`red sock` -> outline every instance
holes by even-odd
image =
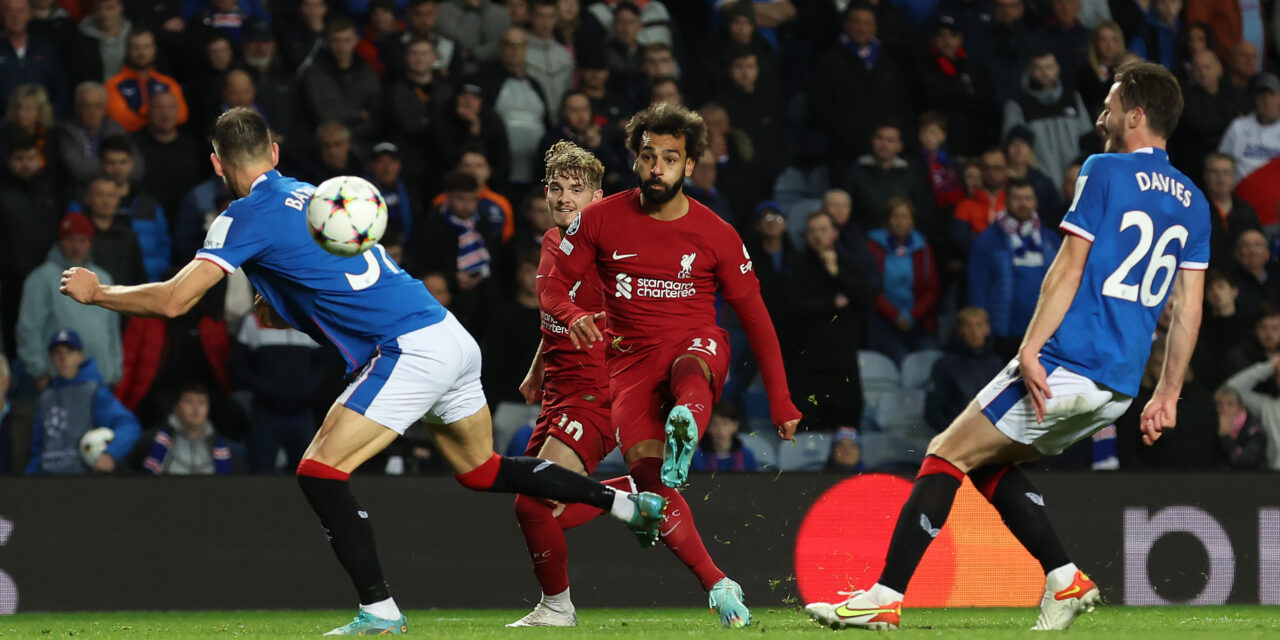
[[[706,430],[713,402],[713,394],[711,385],[702,369],[702,363],[697,357],[686,357],[679,360],[672,366],[670,388],[675,404],[686,406],[693,414],[700,437]]]
[[[553,595],[562,593],[569,588],[569,578],[567,572],[567,544],[563,531],[553,516],[553,508],[543,500],[522,495],[518,495],[515,500],[515,512],[530,555],[535,576],[544,594]]]
[[[591,505],[583,503],[568,503],[563,510],[555,519],[559,526],[563,530],[571,529],[586,523],[603,514],[604,511]],[[624,476],[602,481],[603,484],[628,493],[632,492],[632,485],[629,476]]]
[[[697,576],[704,590],[708,591],[726,576],[712,561],[695,527],[689,506],[679,492],[663,484],[660,479],[661,460],[657,458],[643,458],[631,465],[631,475],[640,491],[649,491],[660,494],[669,501],[660,540]]]

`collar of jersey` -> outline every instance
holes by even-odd
[[[274,169],[264,173],[258,177],[251,183],[250,192],[261,183],[271,179],[280,178],[280,173]]]
[[[1150,154],[1159,157],[1167,158],[1168,156],[1167,151],[1158,149],[1154,147],[1143,147],[1132,152],[1137,153]]]

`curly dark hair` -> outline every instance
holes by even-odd
[[[671,135],[685,139],[686,157],[697,161],[708,146],[708,135],[707,128],[702,118],[698,113],[673,104],[658,103],[636,113],[626,125],[627,145],[632,154],[638,155],[642,147],[645,134]]]

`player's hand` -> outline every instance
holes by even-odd
[[[526,403],[530,405],[540,404],[542,400],[543,394],[542,388],[544,379],[544,373],[543,368],[539,366],[535,366],[530,369],[519,386],[519,390]]]
[[[260,325],[268,328],[279,329],[283,329],[290,328],[290,325],[281,318],[264,298],[259,294],[255,293],[254,306],[254,313]]]
[[[61,278],[59,291],[82,304],[92,304],[95,296],[101,286],[98,275],[90,270],[79,267],[73,267],[64,271]]]
[[[1047,412],[1047,399],[1052,398],[1052,393],[1047,383],[1047,374],[1039,359],[1039,353],[1019,352],[1019,368],[1032,401],[1037,423],[1042,423]]]
[[[98,457],[93,466],[93,471],[104,473],[110,473],[114,471],[115,467],[115,460],[109,454],[103,453]]]
[[[800,420],[799,418],[788,421],[782,424],[777,426],[777,432],[780,439],[789,441],[794,440],[794,435],[798,427]]]
[[[1143,443],[1149,446],[1153,445],[1161,436],[1163,430],[1176,427],[1178,393],[1157,389],[1154,395],[1144,408],[1140,420],[1140,427]]]
[[[605,338],[596,323],[605,319],[605,311],[594,314],[584,314],[573,321],[569,328],[569,336],[576,349],[593,348],[595,342],[602,342]]]

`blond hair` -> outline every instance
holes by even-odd
[[[23,100],[32,100],[36,103],[37,111],[37,125],[47,130],[53,125],[54,117],[48,93],[42,85],[36,84],[25,84],[18,87],[11,93],[4,119],[7,123],[16,123],[19,106]]]
[[[567,140],[561,140],[553,145],[545,154],[544,159],[546,167],[545,182],[549,184],[556,176],[563,175],[567,177],[581,179],[588,188],[593,191],[601,187],[604,171],[603,163],[590,152]]]

